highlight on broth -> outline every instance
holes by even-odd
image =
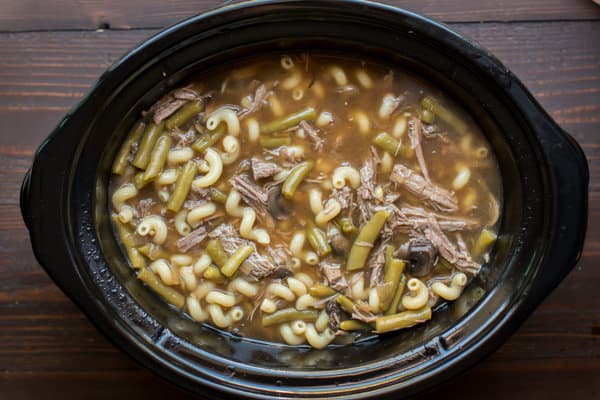
[[[206,74],[165,95],[139,118],[115,158],[111,183],[113,226],[139,279],[174,306],[186,312],[194,320],[252,338],[323,348],[333,342],[348,343],[363,335],[404,329],[428,321],[437,302],[456,300],[489,257],[490,248],[495,241],[500,210],[501,189],[498,166],[486,140],[475,123],[440,92],[405,71],[355,59],[321,55],[298,54],[277,59],[269,55]]]

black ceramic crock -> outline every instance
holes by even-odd
[[[559,128],[512,73],[483,48],[442,25],[406,11],[365,1],[259,1],[230,5],[192,18],[166,29],[135,48],[104,73],[88,94],[63,120],[39,148],[21,189],[21,207],[36,257],[60,288],[80,307],[101,332],[141,364],[182,387],[211,398],[248,396],[258,398],[330,398],[399,397],[415,394],[465,370],[497,348],[512,333],[573,267],[580,256],[586,228],[588,171],[584,155],[573,139]],[[244,339],[195,323],[169,307],[135,278],[112,234],[108,217],[107,188],[111,160],[136,116],[192,72],[263,52],[279,54],[294,49],[324,50],[372,57],[410,69],[442,88],[472,114],[489,138],[500,164],[504,189],[504,207],[499,239],[489,262],[459,300],[439,310],[427,324],[353,345],[318,351]]]

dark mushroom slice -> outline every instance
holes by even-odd
[[[409,241],[407,252],[407,258],[410,262],[408,270],[409,274],[416,277],[421,277],[429,275],[433,270],[438,255],[438,251],[431,241],[425,238],[416,238]]]
[[[290,201],[284,198],[281,191],[281,185],[274,185],[267,189],[268,197],[267,204],[267,208],[271,216],[277,220],[285,220],[290,216],[291,212]]]

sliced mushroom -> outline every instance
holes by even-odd
[[[411,275],[417,277],[422,277],[430,274],[434,267],[439,252],[430,240],[423,238],[415,238],[409,242],[407,254],[407,257],[410,262],[409,270],[408,270]]]
[[[283,220],[289,217],[291,213],[290,202],[283,197],[281,191],[281,185],[274,185],[268,189],[268,194],[267,207],[269,212],[271,216],[277,220]]]

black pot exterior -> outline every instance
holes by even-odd
[[[413,395],[468,368],[500,345],[573,267],[581,254],[587,221],[587,163],[579,146],[551,120],[518,80],[500,62],[476,44],[430,20],[402,10],[363,1],[256,1],[225,7],[179,23],[146,41],[113,65],[39,148],[32,167],[22,185],[21,206],[37,259],[68,296],[77,303],[102,332],[137,361],[180,386],[212,398],[245,396],[259,398],[332,398],[397,397]],[[195,323],[171,309],[136,279],[112,235],[108,218],[107,187],[111,159],[136,115],[191,72],[261,52],[281,52],[292,49],[314,49],[362,54],[406,67],[441,86],[467,108],[486,132],[501,166],[505,191],[502,231],[490,262],[466,291],[463,299],[436,313],[432,321],[421,326],[351,346],[317,351],[237,338]]]

